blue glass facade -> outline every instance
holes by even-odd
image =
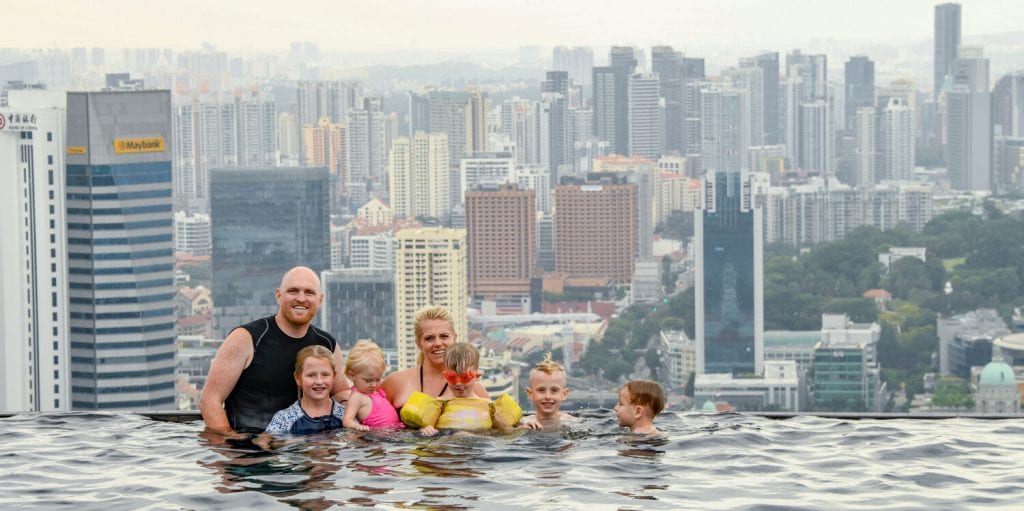
[[[277,311],[275,292],[285,271],[295,266],[308,266],[318,273],[330,268],[328,175],[325,168],[232,168],[211,170],[211,204],[214,319],[215,333],[224,334],[231,328]]]
[[[760,314],[758,273],[761,255],[758,232],[760,218],[750,204],[750,191],[743,186],[744,178],[739,172],[715,172],[708,175],[713,181],[706,186],[706,193],[713,194],[713,206],[697,212],[700,222],[698,252],[698,292],[702,292],[698,300],[704,307],[698,307],[698,341],[702,340],[703,373],[753,374],[760,370],[760,350],[757,343]]]

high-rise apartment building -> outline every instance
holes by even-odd
[[[947,75],[953,75],[953,63],[958,57],[958,53],[961,42],[961,5],[954,3],[945,3],[934,6],[934,47],[933,98],[937,100]]]
[[[414,330],[415,313],[423,307],[436,305],[445,307],[451,315],[457,336],[464,341],[468,336],[467,310],[468,306],[466,272],[466,231],[462,229],[432,228],[402,229],[396,233],[398,248],[396,258],[395,289],[395,330],[398,355],[398,370],[416,366],[417,350]]]
[[[683,104],[682,100],[683,92],[683,57],[681,52],[675,51],[669,46],[653,46],[652,51],[652,70],[659,82],[659,98],[664,104],[663,129],[662,133],[663,145],[663,152],[683,152]]]
[[[589,174],[585,180],[563,179],[563,183],[556,187],[554,193],[554,227],[555,271],[582,277],[606,277],[615,283],[626,284],[632,281],[637,251],[637,197],[636,184],[628,183],[626,177],[613,174]]]
[[[663,152],[662,140],[664,121],[664,114],[660,98],[659,79],[657,75],[649,74],[635,74],[630,77],[628,84],[628,142],[629,150],[628,155],[642,157],[656,160]]]
[[[198,213],[187,214],[183,211],[177,211],[174,216],[175,234],[175,251],[190,254],[194,256],[210,256],[212,244],[211,231],[211,224],[209,215]]]
[[[871,185],[878,181],[880,176],[878,169],[879,159],[879,129],[877,112],[874,106],[868,106],[857,109],[854,119],[855,152],[854,177],[854,185]]]
[[[173,297],[174,258],[172,197],[171,100],[169,91],[69,93],[67,97],[67,140],[66,177],[72,409],[82,410],[175,409],[174,377],[175,351]]]
[[[387,177],[386,173],[387,165],[386,115],[381,108],[380,98],[365,98],[361,107],[348,110],[345,149],[346,153],[347,171],[345,188],[347,195],[350,212],[366,203],[372,198],[385,198],[387,194]]]
[[[494,152],[496,153],[476,153],[470,157],[465,158],[460,162],[461,196],[465,197],[467,191],[472,190],[481,185],[498,185],[515,181],[515,173],[516,165],[511,153]]]
[[[768,52],[749,59],[741,60],[741,67],[749,67],[756,66],[762,70],[762,92],[761,103],[763,107],[763,129],[764,137],[763,144],[768,145],[775,145],[780,143],[781,139],[780,131],[781,127],[779,112],[779,56],[777,52]]]
[[[710,171],[736,171],[745,168],[748,144],[747,138],[748,132],[744,127],[746,99],[747,91],[718,87],[708,87],[701,91],[701,155],[704,168]]]
[[[983,57],[980,48],[960,48],[960,57],[954,61],[952,69],[952,89],[947,93],[946,124],[947,145],[946,150],[947,174],[952,188],[963,190],[992,190],[992,122],[991,93],[989,87],[989,60]]]
[[[421,216],[441,218],[450,213],[451,207],[450,197],[449,146],[446,134],[417,132],[412,138],[400,137],[395,140],[390,153],[388,165],[391,207],[396,218],[410,218]]]
[[[285,272],[296,266],[307,266],[317,273],[330,268],[329,204],[328,171],[321,167],[254,167],[213,169],[211,173],[211,219],[213,227],[213,269],[214,335],[226,335],[231,328],[277,312],[274,292]]]
[[[520,189],[517,184],[504,184],[479,187],[466,193],[466,221],[469,295],[475,300],[498,301],[515,297],[521,303],[526,299],[524,312],[529,312],[530,282],[536,270],[536,203],[534,190]]]
[[[814,171],[824,174],[833,174],[834,128],[831,116],[831,104],[823,99],[810,102],[801,104],[799,108],[799,140],[798,167],[804,170]]]
[[[0,236],[4,241],[0,249],[0,370],[0,409],[11,411],[50,411],[70,409],[68,322],[67,243],[65,215],[65,94],[52,91],[10,91],[8,107],[0,108],[0,168],[8,169],[0,174],[0,191],[6,212],[0,216]]]
[[[763,255],[762,208],[754,197],[767,191],[767,181],[745,172],[731,171],[709,171],[704,180],[704,197],[699,209],[695,211],[696,281],[696,312],[697,374],[763,374]]]
[[[902,98],[890,98],[881,115],[881,153],[882,161],[880,167],[885,173],[885,178],[894,181],[909,181],[913,175],[915,151],[915,141],[913,123],[913,112]]]

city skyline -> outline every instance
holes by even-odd
[[[685,50],[721,45],[732,47],[783,48],[815,41],[845,41],[869,44],[926,41],[932,37],[933,20],[928,13],[940,2],[916,0],[895,3],[871,0],[853,4],[796,0],[769,3],[752,0],[737,0],[725,5],[657,0],[630,3],[628,8],[600,6],[576,0],[547,4],[532,0],[514,4],[450,0],[442,8],[421,0],[393,0],[387,10],[369,4],[337,5],[318,1],[301,10],[274,2],[214,3],[184,0],[173,11],[149,17],[132,2],[113,0],[87,4],[65,0],[53,0],[45,10],[29,4],[13,4],[5,9],[12,23],[7,24],[8,47],[37,48],[87,46],[151,46],[185,48],[208,42],[229,50],[260,50],[284,47],[288,41],[311,41],[327,51],[356,52],[382,52],[402,50],[482,50],[511,49],[525,45],[636,45],[674,44]],[[971,36],[1021,31],[1016,21],[1024,16],[1024,5],[963,0],[965,43],[971,43]],[[338,16],[308,16],[313,12],[328,12],[336,8]],[[773,19],[767,31],[765,19]]]

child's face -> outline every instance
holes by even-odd
[[[382,368],[370,366],[364,366],[348,372],[346,376],[352,381],[354,386],[360,391],[367,394],[373,394],[380,386],[384,370]]]
[[[303,363],[301,374],[296,376],[296,384],[301,388],[303,396],[307,396],[314,399],[324,399],[330,397],[335,375],[334,369],[330,361],[322,358],[314,357],[309,357]]]
[[[462,373],[456,373],[450,370],[445,370],[444,375],[454,396],[459,398],[470,397],[473,395],[472,389],[480,375],[477,368],[473,367]]]
[[[631,397],[629,391],[625,387],[620,390],[618,400],[614,409],[618,419],[619,426],[631,428],[638,420],[637,406],[631,403]]]
[[[538,416],[553,416],[559,413],[561,404],[567,397],[569,390],[565,384],[565,373],[560,371],[550,374],[538,370],[530,380],[530,385],[526,391],[533,404]]]

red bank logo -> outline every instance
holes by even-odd
[[[6,117],[3,115],[5,114],[0,113],[0,129],[3,129],[6,125]]]

